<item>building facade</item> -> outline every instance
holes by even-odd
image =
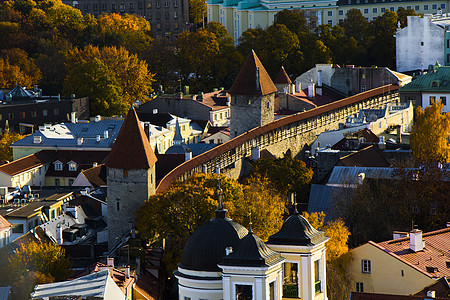
[[[387,11],[396,11],[401,7],[407,9],[413,9],[418,13],[428,14],[437,13],[439,9],[443,13],[448,13],[448,1],[436,0],[438,1],[405,1],[397,0],[393,1],[377,0],[327,0],[318,2],[316,1],[283,1],[263,0],[259,1],[253,0],[237,0],[233,1],[221,0],[207,0],[207,10],[208,22],[214,21],[219,22],[227,28],[228,32],[234,39],[236,43],[245,30],[259,28],[265,29],[273,23],[276,14],[283,9],[297,9],[306,10],[306,16],[310,19],[314,19],[317,25],[328,24],[333,26],[338,24],[344,20],[347,13],[350,9],[359,9],[363,15],[368,21],[372,21],[383,14]]]
[[[62,2],[79,9],[84,14],[90,14],[97,16],[103,13],[134,14],[145,18],[150,23],[151,29],[156,38],[165,38],[174,40],[178,34],[189,29],[189,9],[188,0],[134,0],[126,1],[104,0],[100,1],[90,0],[66,0]]]

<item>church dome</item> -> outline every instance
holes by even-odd
[[[273,235],[268,238],[267,244],[280,245],[310,246],[316,245],[326,241],[328,239],[323,232],[316,229],[312,227],[308,221],[296,211],[295,213],[285,220],[280,231]]]
[[[191,270],[202,271],[220,272],[222,270],[217,266],[226,254],[226,247],[236,248],[240,242],[240,239],[247,235],[248,231],[245,227],[230,219],[225,216],[226,210],[217,210],[215,218],[209,221],[194,232],[186,244],[183,251],[181,263],[179,265],[180,268]]]

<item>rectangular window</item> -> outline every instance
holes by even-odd
[[[424,10],[428,10],[429,8],[429,6],[428,5],[424,5]]]
[[[174,24],[174,28],[176,31],[179,27],[179,26],[178,22],[175,22]]]
[[[416,10],[414,11],[419,11],[420,10],[420,6],[418,5],[417,6],[416,5],[414,9]]]
[[[447,56],[447,62],[450,63],[450,53],[448,53]],[[0,116],[0,121],[1,119],[1,114]]]
[[[42,112],[42,113],[45,118],[48,114],[47,108],[46,110],[45,108]]]
[[[152,8],[152,3],[150,2],[147,3],[147,8],[150,9]]]
[[[390,7],[390,11],[394,12],[395,10],[395,8],[394,7]]]
[[[365,85],[361,85],[361,92],[365,92],[366,90],[366,86]]]
[[[98,10],[98,3],[94,3],[93,6],[93,10],[96,11]]]
[[[344,15],[344,11],[343,10],[339,10],[338,13],[339,16],[343,16]]]
[[[328,16],[332,16],[333,15],[332,11],[328,11]]]
[[[373,8],[373,13],[378,13],[378,9],[377,8]]]
[[[236,293],[236,300],[242,300],[253,299],[253,295],[252,286],[250,285],[237,285],[239,284],[235,285]]]
[[[12,233],[24,233],[24,228],[23,224],[12,224]]]
[[[165,1],[165,8],[169,8],[169,1]]]
[[[116,202],[116,210],[119,211],[120,209],[120,202],[118,199]]]
[[[156,1],[156,8],[160,8],[160,2],[158,1]]]
[[[71,186],[73,185],[74,179],[68,179],[68,183],[70,187]]]
[[[129,11],[134,11],[134,4],[135,3],[131,2],[129,4]]]
[[[322,291],[321,287],[321,283],[319,275],[319,260],[315,260],[317,261],[314,261],[314,272],[315,288],[315,292],[316,294],[321,292]]]
[[[406,8],[407,10],[411,10],[413,8],[411,6],[407,6]]]
[[[60,186],[60,180],[61,179],[57,178],[55,180],[55,186],[58,187]]]
[[[138,2],[138,9],[141,10],[143,9],[143,2]]]
[[[85,3],[84,6],[84,10],[87,11],[89,10],[89,3]]]
[[[429,99],[429,103],[430,107],[435,101],[436,103],[436,97],[434,96],[430,96]]]
[[[356,284],[355,288],[356,292],[364,292],[363,283],[361,282],[356,282]]]
[[[369,260],[363,260],[361,261],[362,273],[366,273],[370,274],[371,272],[371,261]]]
[[[333,25],[333,21],[332,20],[328,20],[328,22],[327,23],[332,26]]]
[[[106,11],[107,9],[107,3],[101,3],[101,5],[102,11]]]
[[[54,108],[54,113],[55,117],[57,115],[59,115],[59,108]]]
[[[369,9],[365,8],[367,9],[364,9],[364,14],[368,14],[369,13]]]
[[[442,96],[444,97],[440,97],[440,100],[443,105],[446,105],[446,97]]]
[[[14,113],[9,113],[9,119],[12,120],[14,119]]]
[[[440,6],[441,9],[445,9],[446,8],[446,4],[442,3]]]
[[[433,4],[432,7],[432,9],[437,9],[437,4]]]
[[[177,8],[178,6],[178,0],[175,0],[174,3],[174,7]]]
[[[22,119],[26,117],[26,113],[24,112],[20,112],[20,118]]]
[[[386,10],[383,6],[381,9],[381,13],[384,13]]]
[[[115,12],[116,10],[116,3],[112,3],[111,6],[112,12]]]
[[[51,210],[51,219],[54,219],[55,217],[55,210]]]
[[[0,114],[0,120],[3,120],[2,114]]]

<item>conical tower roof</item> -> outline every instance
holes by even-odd
[[[106,166],[110,168],[125,169],[148,169],[156,163],[157,159],[153,151],[141,125],[134,108],[131,108],[126,117],[119,132],[118,136],[106,161]]]
[[[274,84],[261,62],[253,50],[247,57],[238,75],[234,81],[232,86],[229,92],[232,95],[246,95],[250,96],[263,95],[267,95],[278,91]]]
[[[282,66],[274,82],[276,84],[292,84],[292,82],[288,75],[287,74],[283,66]]]

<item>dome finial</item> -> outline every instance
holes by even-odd
[[[249,233],[252,234],[253,233],[252,228],[252,223],[251,212],[249,212],[249,216],[250,220],[249,225]]]
[[[216,211],[216,218],[219,218],[223,219],[226,217],[226,213],[227,211],[223,206],[223,192],[220,186],[220,175],[218,178],[218,191],[217,189],[218,197],[218,208]]]

